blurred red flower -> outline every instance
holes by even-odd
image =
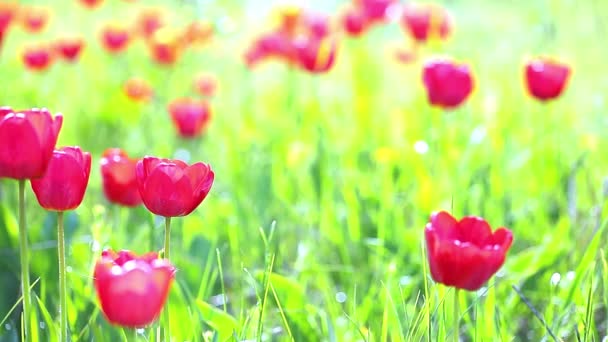
[[[288,63],[294,63],[298,61],[297,52],[290,36],[281,32],[271,32],[263,35],[256,39],[250,48],[246,51],[245,58],[248,66],[252,67],[265,59],[273,57],[281,59]]]
[[[179,160],[172,160],[146,156],[136,164],[136,173],[139,190],[144,204],[149,211],[157,215],[168,217],[184,216],[190,214],[208,195],[214,180],[214,174],[209,165],[200,162],[189,165]]]
[[[149,101],[152,97],[154,93],[153,89],[147,81],[143,79],[136,77],[132,77],[126,81],[123,87],[124,92],[127,97],[133,101],[138,102],[145,102]]]
[[[63,147],[54,151],[43,178],[31,179],[31,186],[41,207],[48,210],[59,211],[65,211],[77,208],[82,202],[87,186],[89,178],[91,165],[91,156],[89,152],[84,152],[78,147]]]
[[[165,26],[165,21],[164,10],[158,7],[143,7],[137,15],[135,22],[136,29],[135,30],[139,35],[145,39],[151,38],[156,31],[164,26]]]
[[[94,276],[94,283],[103,314],[110,323],[131,328],[139,328],[147,326],[157,319],[166,301],[176,270],[168,259],[159,259],[157,254],[153,252],[140,256],[126,250],[122,250],[117,253],[111,250],[105,250],[95,265]]]
[[[468,66],[464,64],[460,64],[448,59],[438,58],[429,60],[425,63],[423,73],[423,82],[426,88],[428,99],[431,105],[438,106],[447,109],[452,109],[457,107],[465,101],[472,91],[473,87],[473,80]]]
[[[135,167],[138,160],[129,158],[126,152],[118,148],[109,148],[103,154],[100,163],[102,182],[104,193],[109,202],[129,207],[139,206],[142,202],[137,183]]]
[[[4,38],[18,10],[18,4],[11,2],[2,2],[0,5],[0,48],[1,48]]]
[[[56,53],[64,60],[70,62],[75,62],[80,55],[84,45],[84,41],[82,37],[78,36],[62,36],[55,41],[54,46]]]
[[[559,97],[562,93],[566,86],[571,74],[571,69],[568,65],[550,58],[543,57],[529,60],[525,66],[525,73],[527,89],[530,95],[539,100],[546,101]]]
[[[206,128],[210,120],[210,111],[209,104],[203,100],[188,98],[180,98],[170,102],[168,106],[168,111],[175,126],[180,136],[187,138],[192,138],[201,134]]]
[[[59,132],[62,125],[63,117],[59,114],[53,118],[47,109],[33,109],[17,112],[8,107],[0,107],[0,177],[4,177],[16,179],[29,179],[42,177],[46,170],[53,153]]]
[[[336,55],[337,46],[336,41],[330,38],[322,39],[301,37],[295,41],[296,49],[300,66],[305,70],[311,73],[323,73],[329,71],[334,64]]]
[[[446,39],[451,30],[451,19],[446,9],[434,4],[409,3],[404,6],[402,16],[402,24],[405,30],[418,42],[425,42],[431,39]]]
[[[92,9],[100,6],[103,2],[103,0],[79,0],[80,3],[86,7]]]
[[[181,35],[179,31],[175,29],[164,27],[156,31],[148,41],[148,46],[152,59],[157,63],[165,65],[173,65],[178,59],[182,50],[181,41]]]
[[[490,226],[483,218],[472,216],[467,216],[458,221],[447,212],[441,211],[431,215],[430,222],[426,225],[425,232],[428,259],[433,280],[448,286],[471,291],[477,290],[493,276],[504,263],[506,254],[512,243],[513,237],[511,231],[501,227],[492,233]]]
[[[31,44],[24,47],[21,57],[24,65],[28,70],[34,71],[38,72],[46,70],[51,64],[53,59],[53,52],[50,46],[45,44]]]
[[[342,25],[346,33],[351,36],[358,36],[362,34],[366,29],[368,25],[366,16],[360,8],[356,7],[349,6],[345,10],[342,17]]]
[[[116,22],[107,24],[102,28],[101,35],[101,39],[103,47],[110,53],[117,53],[122,51],[126,49],[129,43],[130,39],[130,33],[128,29],[122,24]]]
[[[214,75],[207,73],[201,73],[194,77],[194,90],[200,95],[206,97],[213,97],[217,91],[218,83],[216,78]]]
[[[391,6],[397,6],[400,2],[396,0],[354,0],[355,6],[361,9],[367,19],[371,23],[377,23],[381,22],[386,21],[390,11]]]
[[[214,26],[210,22],[203,20],[195,20],[186,26],[182,33],[182,42],[184,46],[188,46],[190,47],[198,45],[202,45],[206,43],[213,37],[214,31]]]
[[[26,31],[32,33],[36,33],[42,31],[46,27],[50,17],[50,12],[49,8],[41,6],[35,5],[22,5],[19,10],[20,20],[21,24]]]

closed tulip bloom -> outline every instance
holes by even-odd
[[[206,101],[189,98],[180,98],[172,101],[167,107],[172,120],[180,136],[187,138],[193,138],[203,133],[210,120],[210,110],[209,105]]]
[[[567,65],[549,58],[537,58],[528,62],[525,67],[525,73],[527,89],[530,95],[542,101],[547,101],[559,97],[565,88],[571,74],[571,68]]]
[[[271,32],[263,35],[255,40],[246,53],[245,58],[249,67],[252,67],[265,59],[273,57],[281,59],[289,63],[297,62],[297,52],[292,38],[287,34],[283,32]]]
[[[46,70],[50,66],[52,62],[53,58],[52,50],[50,46],[43,44],[33,44],[24,47],[21,57],[24,65],[27,69],[32,71],[39,72]]]
[[[403,8],[402,20],[402,24],[405,30],[418,42],[425,42],[430,39],[435,38],[445,39],[449,35],[451,28],[451,20],[446,10],[438,5],[428,4],[409,3]]]
[[[441,211],[431,215],[430,222],[426,225],[425,232],[428,259],[432,278],[437,282],[460,289],[472,291],[477,290],[493,276],[505,262],[506,254],[512,243],[513,237],[511,231],[502,227],[493,232],[487,222],[480,217],[470,216],[465,217],[458,221],[447,212]]]
[[[423,77],[423,82],[426,88],[428,99],[431,105],[437,106],[446,109],[452,109],[458,107],[465,101],[472,91],[473,87],[473,80],[468,66],[464,64],[459,64],[453,61],[446,59],[433,59],[424,64]]]
[[[62,125],[62,117],[59,113],[53,118],[47,109],[32,109],[20,112],[13,112],[9,107],[1,107],[0,112],[0,177],[4,177],[16,179],[29,179],[42,177],[46,170],[53,153],[60,129]]]
[[[76,36],[65,36],[58,39],[57,40],[54,45],[56,53],[64,60],[68,62],[75,62],[78,58],[81,52],[84,45],[84,41],[82,37]]]
[[[142,201],[140,196],[135,172],[137,160],[129,158],[127,154],[123,150],[116,148],[112,148],[105,151],[101,158],[100,165],[102,180],[103,190],[106,197],[110,202],[124,206],[133,207],[140,205]]]
[[[41,207],[48,210],[59,211],[73,210],[81,204],[86,190],[89,178],[91,165],[91,155],[87,152],[82,152],[79,147],[63,147],[54,151],[44,176],[41,178],[31,180],[31,186]]]
[[[117,23],[112,23],[103,27],[101,34],[101,39],[103,47],[110,53],[117,53],[122,51],[126,49],[129,43],[130,39],[130,34],[127,28],[121,24]]]
[[[337,45],[334,39],[328,38],[320,40],[315,38],[304,38],[296,40],[295,45],[297,50],[299,63],[303,69],[311,73],[315,74],[328,72],[334,64],[336,55]]]
[[[129,251],[124,250],[117,252],[107,250],[102,252],[101,258],[97,261],[94,272],[94,283],[98,299],[103,313],[107,320],[112,324],[130,328],[139,328],[147,326],[157,319],[166,301],[176,270],[168,259],[159,259],[157,254],[152,252],[141,256],[136,255]]]
[[[214,180],[214,174],[209,165],[199,162],[189,166],[181,161],[146,156],[136,164],[136,173],[139,190],[146,208],[154,214],[166,217],[184,216],[190,214],[208,195]]]

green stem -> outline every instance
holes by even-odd
[[[163,311],[164,339],[165,342],[171,342],[170,327],[169,304],[168,298],[166,304],[165,302],[165,307]],[[165,217],[165,230],[164,253],[164,258],[169,260],[170,256],[170,231],[171,217]]]
[[[67,299],[66,276],[65,244],[64,227],[64,212],[58,212],[57,221],[58,254],[59,268],[59,284],[60,304],[59,308],[60,318],[60,322],[59,341],[68,341]]]
[[[454,288],[454,301],[453,310],[454,308],[453,317],[453,340],[454,342],[458,342],[459,340],[459,294],[460,290],[458,288]]]
[[[31,327],[30,325],[31,305],[30,287],[29,266],[29,252],[27,238],[25,211],[25,184],[26,180],[23,179],[19,180],[18,205],[20,250],[21,274],[23,298],[23,322],[25,329],[26,341],[31,339],[30,331]]]

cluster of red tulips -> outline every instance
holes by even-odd
[[[162,258],[154,251],[140,257],[128,251],[104,251],[94,270],[95,287],[102,310],[109,322],[128,327],[147,326],[158,317],[166,300],[175,272],[170,260],[170,218],[188,215],[200,205],[209,192],[214,180],[214,174],[209,165],[200,162],[189,165],[181,161],[149,157],[133,160],[124,150],[112,148],[105,151],[100,160],[104,194],[111,203],[127,207],[143,204],[151,213],[167,218]],[[25,326],[29,328],[30,308],[27,233],[23,210],[25,180],[29,180],[41,208],[59,213],[58,236],[61,307],[61,336],[66,336],[67,329],[65,293],[65,251],[62,221],[63,212],[76,209],[82,201],[87,187],[91,165],[91,155],[77,147],[54,148],[62,125],[62,115],[53,115],[46,109],[15,110],[4,106],[0,110],[0,177],[19,180],[20,243]],[[511,231],[502,227],[493,232],[485,219],[469,216],[458,220],[444,211],[432,214],[424,231],[431,276],[437,282],[460,289],[474,291],[484,285],[502,266],[513,239]],[[311,73],[329,72],[336,59],[337,42],[329,17],[297,7],[287,7],[280,10],[278,25],[254,40],[244,56],[249,67],[269,58],[278,58],[293,66]],[[409,3],[403,7],[397,0],[355,0],[343,11],[340,21],[345,32],[352,36],[360,36],[375,25],[399,18],[404,29],[417,45],[448,38],[453,25],[452,18],[445,9],[436,5]],[[163,65],[174,65],[186,47],[206,41],[212,33],[211,25],[197,21],[180,28],[168,27],[160,10],[147,9],[139,14],[134,29],[120,23],[110,23],[101,30],[101,41],[108,52],[114,54],[124,51],[135,36],[144,40],[154,61]],[[456,108],[464,103],[475,86],[470,67],[447,57],[429,59],[423,66],[422,79],[430,104],[444,109]],[[208,100],[216,93],[217,82],[212,75],[202,74],[195,77],[193,87],[202,98],[183,97],[169,102],[167,109],[180,135],[189,138],[199,136],[208,126],[211,111]],[[571,73],[569,66],[551,58],[540,57],[528,61],[524,68],[527,91],[536,99],[546,101],[557,98],[564,90]],[[48,45],[29,46],[23,50],[23,62],[30,70],[41,71],[47,69],[55,55],[74,63],[85,45],[82,37],[61,37],[52,44],[52,53]],[[19,17],[26,30],[33,32],[43,31],[50,13],[43,8],[0,3],[0,45],[14,18]],[[124,85],[124,93],[134,101],[146,102],[155,96],[153,88],[142,78],[131,78]],[[83,5],[92,8],[102,5],[100,0],[80,0]]]
[[[195,210],[209,193],[214,180],[214,174],[209,165],[200,162],[189,165],[181,161],[148,157],[138,160],[132,159],[121,149],[108,149],[103,155],[100,163],[104,192],[109,202],[128,207],[132,207],[143,203],[149,211],[166,219],[165,240],[162,259],[154,251],[140,257],[126,250],[118,252],[108,250],[104,251],[94,270],[94,283],[103,313],[110,322],[127,327],[140,327],[148,325],[157,318],[164,304],[176,270],[170,262],[170,221],[172,217],[185,216]],[[63,224],[63,213],[77,208],[82,202],[88,183],[91,166],[91,155],[76,146],[55,148],[63,120],[61,113],[54,116],[46,109],[32,109],[17,111],[9,107],[0,107],[0,177],[19,180],[19,220],[24,318],[24,327],[29,327],[31,302],[29,277],[27,233],[24,212],[25,185],[28,180],[41,208],[58,213],[58,240],[60,280],[60,341],[67,340],[65,256],[65,244]]]

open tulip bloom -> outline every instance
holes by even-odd
[[[477,290],[493,276],[504,263],[507,252],[511,245],[513,238],[511,231],[502,227],[493,232],[487,222],[480,217],[470,216],[465,217],[458,221],[447,212],[441,211],[431,215],[430,222],[426,225],[425,234],[429,264],[432,278],[437,282],[450,286],[471,291]]]
[[[152,323],[159,315],[166,301],[176,270],[168,259],[159,259],[157,253],[150,253],[138,256],[129,251],[124,250],[117,253],[111,250],[105,250],[96,265],[94,272],[94,283],[103,314],[113,324],[131,328],[137,328],[144,327]]]
[[[468,216],[458,220],[445,211],[432,213],[430,220],[425,229],[425,237],[431,276],[434,281],[454,288],[454,310],[453,314],[454,326],[453,334],[455,342],[459,340],[459,289],[474,291],[482,287],[498,270],[504,263],[506,254],[512,243],[513,236],[510,230],[502,227],[493,232],[488,224],[484,219],[474,216]]]
[[[19,181],[18,207],[21,274],[23,301],[23,324],[26,337],[29,338],[31,303],[29,273],[29,256],[25,216],[25,180],[42,177],[46,171],[52,156],[62,123],[62,115],[56,115],[54,119],[47,109],[31,109],[23,111],[14,111],[9,107],[0,107],[0,178],[11,178]]]

